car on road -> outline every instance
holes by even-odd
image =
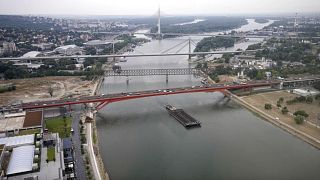
[[[74,130],[75,129],[71,128],[71,133],[74,134]]]

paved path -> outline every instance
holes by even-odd
[[[90,160],[94,175],[94,179],[97,180],[101,180],[101,176],[99,170],[99,166],[98,168],[96,157],[94,153],[93,147],[92,136],[92,124],[90,123],[88,123],[86,124],[87,128],[86,126],[87,134],[86,132],[87,137],[88,151],[90,158]]]
[[[72,136],[72,140],[74,148],[75,170],[75,173],[78,180],[86,180],[86,172],[84,160],[83,160],[81,152],[80,130],[79,128],[80,114],[80,106],[74,106],[74,108],[75,112],[71,114],[73,115],[72,127],[74,131],[74,133]]]

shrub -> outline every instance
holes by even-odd
[[[265,103],[265,109],[269,110],[272,109],[272,105],[267,103],[266,105]]]
[[[281,105],[279,101],[277,103],[277,107],[281,107]]]
[[[300,115],[306,118],[310,116],[303,110],[299,110],[293,113],[295,114],[293,115],[298,116]]]
[[[284,114],[286,114],[290,111],[286,108],[288,107],[283,107],[281,111],[283,115]]]
[[[315,97],[316,100],[320,100],[320,94],[317,94]]]
[[[299,115],[295,117],[294,118],[294,119],[297,125],[298,124],[302,124],[304,121],[304,116],[300,115]]]
[[[307,98],[303,96],[298,97],[294,98],[299,102],[305,102]]]
[[[297,102],[297,100],[295,99],[290,100],[286,101],[286,104],[291,105]]]
[[[282,97],[280,97],[278,101],[278,102],[283,103],[284,102],[284,98]]]
[[[313,97],[312,96],[308,96],[306,99],[306,103],[311,104],[313,101]]]

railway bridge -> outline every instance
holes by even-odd
[[[192,74],[195,75],[199,75],[201,71],[199,69],[193,68],[179,68],[175,69],[134,69],[120,70],[122,69],[116,70],[108,70],[105,72],[105,76],[143,76],[162,75],[167,75],[165,76],[172,75],[188,75]]]
[[[128,81],[128,77],[131,76],[146,76],[165,75],[166,77],[166,82],[168,82],[169,77],[167,76],[172,75],[191,75],[200,76],[201,72],[201,70],[200,69],[192,68],[178,68],[174,69],[130,69],[124,70],[120,69],[112,70],[108,70],[105,72],[105,76],[107,77],[112,76],[122,76],[127,77],[127,83]]]

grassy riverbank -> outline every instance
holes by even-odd
[[[275,107],[270,110],[266,110],[264,107],[265,102],[263,104],[260,97],[265,97],[267,102],[270,101],[270,94],[278,98],[276,94],[280,92],[270,92],[268,93],[263,93],[242,97],[238,97],[234,95],[232,99],[234,100],[248,109],[269,122],[298,137],[308,143],[319,149],[320,149],[320,129],[308,123],[305,123],[301,125],[296,124],[291,116],[282,114],[280,110]]]

